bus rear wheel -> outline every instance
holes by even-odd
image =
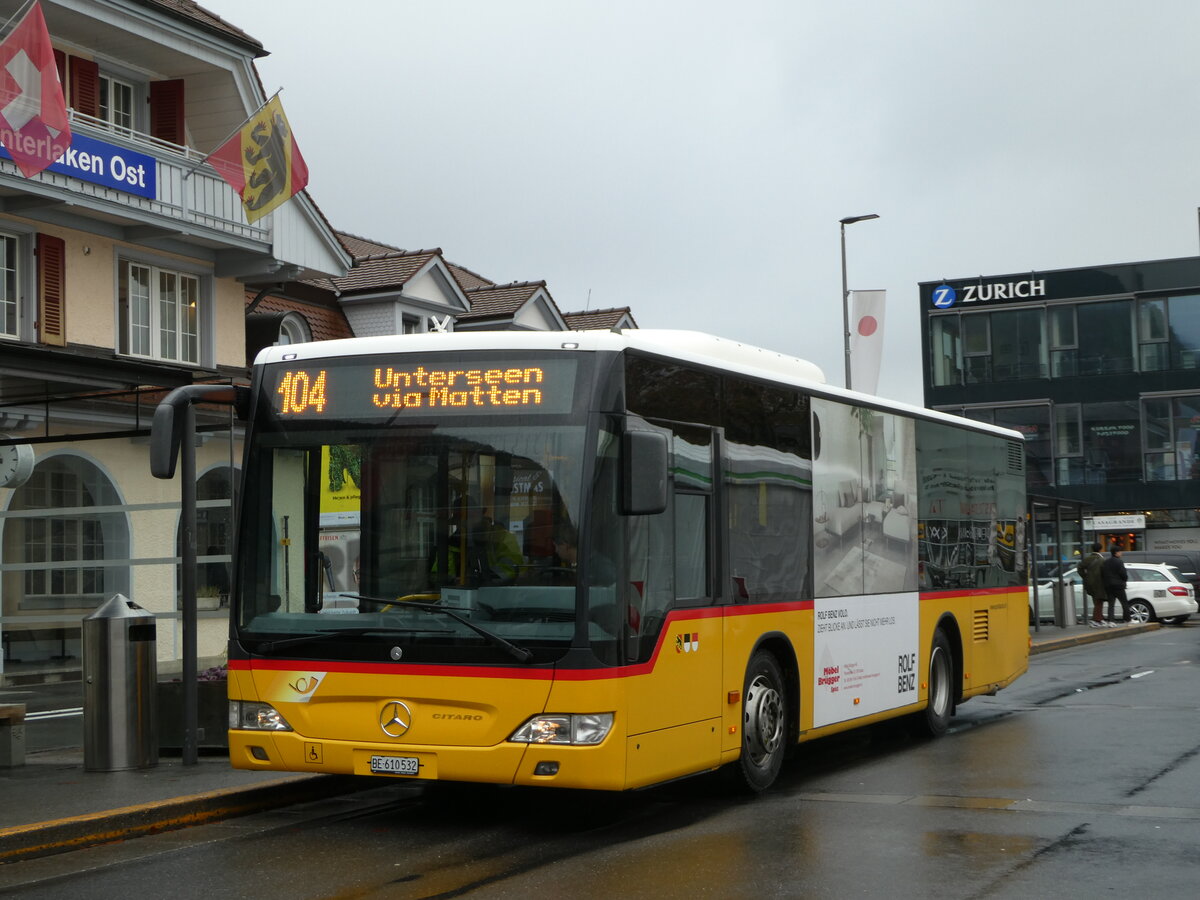
[[[948,729],[954,710],[954,667],[950,644],[943,630],[939,628],[935,633],[931,646],[928,674],[928,694],[927,705],[924,715],[924,728],[932,736],[942,736]]]
[[[787,695],[782,672],[774,655],[760,649],[751,658],[744,680],[742,715],[742,745],[739,761],[732,766],[738,786],[756,793],[766,789],[777,779],[787,748]]]

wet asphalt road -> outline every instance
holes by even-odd
[[[1193,897],[1200,871],[1200,623],[1033,657],[1030,673],[995,698],[978,698],[962,707],[950,734],[937,741],[918,740],[891,725],[804,746],[771,792],[754,800],[731,798],[705,777],[630,796],[391,783],[369,792],[223,823],[0,868],[0,896],[115,898],[149,896],[202,897],[373,898],[486,897],[900,897],[997,898],[1130,896]]]

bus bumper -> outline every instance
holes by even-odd
[[[361,775],[415,781],[432,780],[614,790],[627,788],[623,740],[613,733],[597,746],[536,745],[508,742],[486,747],[441,746],[377,744],[310,738],[295,733],[229,730],[230,763],[237,769]],[[371,759],[416,759],[416,775],[373,772]]]

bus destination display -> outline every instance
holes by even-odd
[[[358,419],[396,416],[400,414],[463,414],[562,413],[570,410],[574,394],[576,359],[557,359],[466,362],[460,358],[443,364],[426,362],[388,363],[373,359],[362,361],[327,360],[301,364],[280,364],[274,367],[267,389],[273,412],[284,418]]]

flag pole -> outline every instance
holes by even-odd
[[[219,149],[225,146],[227,142],[237,134],[263,109],[280,94],[283,88],[281,87],[258,107],[253,110],[240,124],[223,139],[216,144],[214,150],[210,151],[198,162],[184,173],[181,179],[185,181],[194,173]]]
[[[4,33],[8,31],[10,24],[28,11],[25,7],[32,7],[38,0],[26,0],[18,9],[0,28],[0,33]]]

